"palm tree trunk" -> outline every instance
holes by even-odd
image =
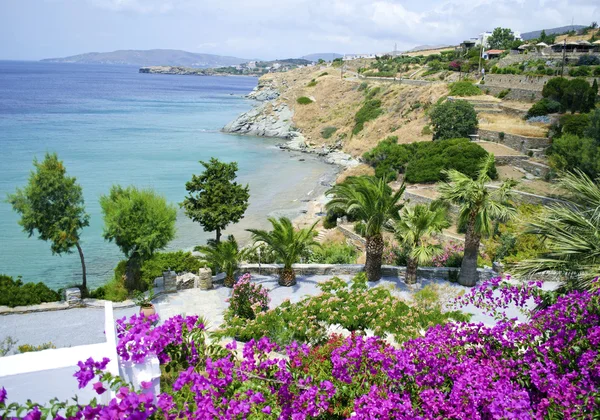
[[[82,289],[84,289],[87,293],[87,281],[86,268],[84,256],[82,249],[79,243],[80,242],[76,242],[76,246],[80,257],[82,268]]]
[[[477,262],[481,237],[481,235],[475,231],[475,217],[471,217],[468,222],[465,237],[465,243],[463,260],[461,266],[458,282],[462,285],[471,287],[475,285],[479,279],[479,276],[477,270]]]
[[[218,226],[216,229],[216,244],[219,244],[220,243],[221,235],[221,230]]]
[[[226,275],[225,279],[224,280],[224,286],[231,288],[234,286],[235,282],[235,277],[232,275]]]
[[[406,275],[405,280],[406,284],[416,284],[417,280],[417,263],[416,259],[410,258],[407,259]]]
[[[365,269],[368,281],[373,282],[381,279],[381,275],[382,257],[384,245],[383,239],[381,234],[377,234],[366,238],[366,258]]]
[[[287,268],[285,267],[281,270],[279,278],[279,283],[281,286],[288,287],[294,286],[296,283],[296,276],[294,271],[293,268],[289,267]]]

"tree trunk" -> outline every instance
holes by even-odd
[[[80,242],[76,242],[76,246],[80,257],[82,268],[82,287],[87,293],[87,281],[86,268],[84,256],[82,249],[79,243]]]
[[[461,285],[470,287],[475,286],[479,278],[477,270],[477,264],[478,254],[481,237],[481,235],[475,231],[475,217],[473,216],[469,218],[469,219],[465,236],[465,243],[463,260],[462,262],[458,281]]]
[[[406,275],[405,280],[406,284],[416,284],[417,280],[417,262],[416,260],[412,258],[408,258],[407,260]]]
[[[228,287],[229,288],[233,288],[233,287],[235,283],[235,277],[232,275],[227,275],[224,280],[224,286]]]
[[[366,239],[366,258],[365,269],[368,281],[373,282],[381,279],[381,275],[382,257],[384,245],[383,239],[381,233],[367,238]]]
[[[139,283],[140,272],[141,266],[141,259],[135,254],[131,257],[130,257],[127,263],[125,275],[125,285],[128,291],[140,290]]]
[[[220,243],[221,235],[221,230],[218,226],[216,229],[216,243],[218,244]]]
[[[296,276],[294,271],[293,268],[284,268],[280,270],[279,281],[280,286],[289,287],[296,285]]]

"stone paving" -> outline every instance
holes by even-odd
[[[50,341],[59,348],[85,344],[104,342],[104,308],[92,308],[88,307],[57,311],[22,314],[15,314],[0,316],[0,341],[9,336],[23,344],[39,345]],[[216,330],[223,322],[223,315],[232,289],[216,284],[214,289],[207,291],[196,289],[188,289],[157,297],[154,301],[158,314],[163,320],[178,314],[203,316],[207,321],[209,330]],[[298,276],[296,285],[292,287],[283,287],[278,285],[276,276],[253,275],[253,280],[267,288],[271,298],[270,307],[279,306],[286,298],[295,303],[305,296],[319,293],[317,283],[328,279],[332,276]],[[371,286],[389,286],[394,294],[402,298],[409,299],[412,293],[431,283],[444,285],[451,295],[468,289],[459,285],[439,280],[423,280],[415,286],[407,286],[400,278],[385,278]],[[472,321],[490,324],[494,322],[492,318],[483,315],[474,307],[465,307],[464,311],[474,314]],[[134,314],[139,310],[135,307],[123,308],[116,307],[114,311],[115,319]],[[507,313],[524,321],[525,317],[517,310],[513,308]],[[337,276],[348,281],[351,276],[341,275]],[[544,288],[552,288],[555,284],[549,283]]]

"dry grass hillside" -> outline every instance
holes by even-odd
[[[341,78],[340,69],[323,67],[299,69],[284,73],[276,73],[263,76],[263,82],[271,81],[282,90],[281,100],[285,101],[294,111],[293,123],[301,130],[308,142],[316,146],[341,144],[343,150],[357,157],[374,147],[382,139],[391,135],[398,136],[400,143],[407,143],[417,141],[431,140],[431,135],[422,133],[427,123],[424,111],[448,93],[447,85],[442,83],[426,86],[412,86],[383,81],[369,81],[367,89],[361,90],[360,86],[363,81],[357,78],[355,73],[347,69],[344,78]],[[362,131],[353,135],[352,130],[355,125],[355,115],[365,102],[367,92],[373,92],[377,87],[376,94],[371,98],[381,100],[382,114],[374,120],[366,122]],[[337,131],[327,139],[321,134],[326,127],[335,127]],[[302,95],[311,98],[314,102],[307,105],[301,105],[296,102]],[[308,86],[313,79],[316,83]]]

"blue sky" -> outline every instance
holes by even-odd
[[[600,0],[451,0],[447,1],[347,0],[81,0],[0,0],[0,59],[36,59],[65,56],[94,51],[111,51],[119,49],[138,49],[167,48],[240,57],[269,59],[295,57],[316,52],[358,53],[391,51],[396,42],[400,51],[424,44],[454,44],[497,26],[509,27],[520,32],[572,24],[588,24],[592,21],[600,21]]]

